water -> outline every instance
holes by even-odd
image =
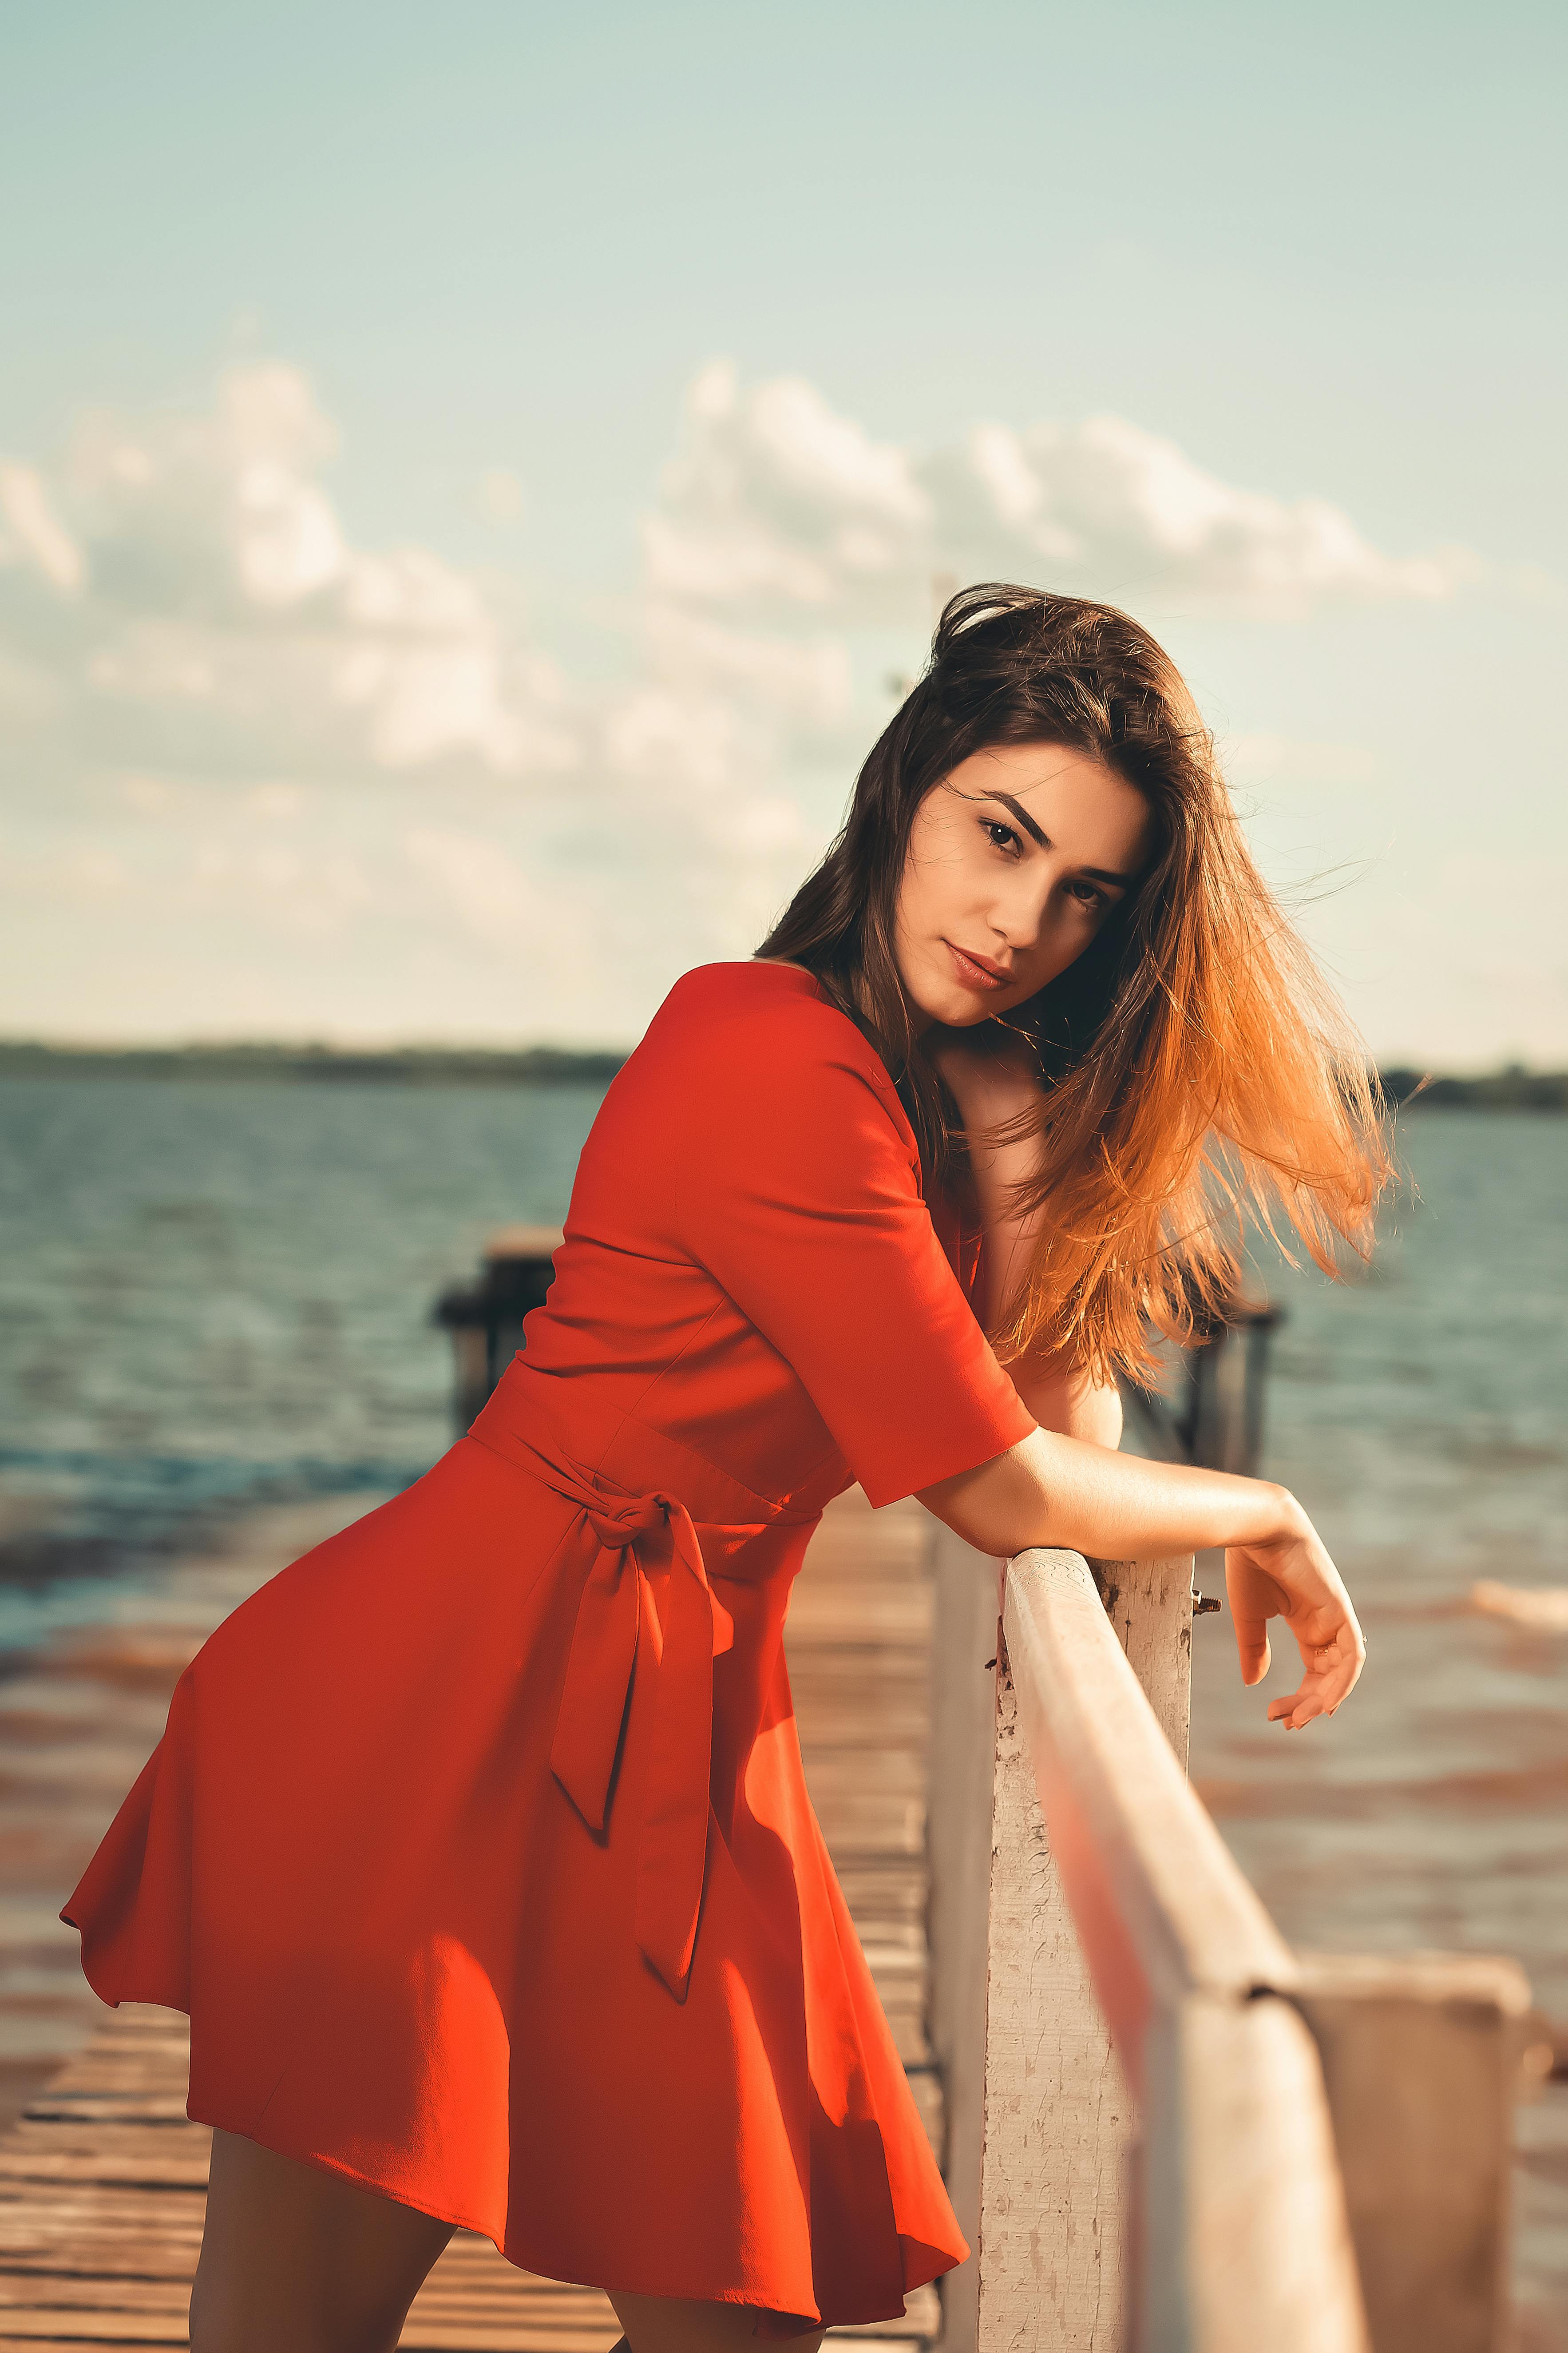
[[[13,1080],[0,1094],[0,1655],[101,1610],[107,1588],[145,1579],[221,1514],[266,1499],[393,1487],[419,1474],[450,1437],[449,1343],[428,1321],[436,1292],[471,1271],[487,1230],[509,1220],[558,1222],[600,1091],[593,1086],[521,1089]],[[1303,1497],[1342,1564],[1369,1631],[1370,1667],[1335,1722],[1289,1738],[1265,1721],[1268,1693],[1294,1684],[1294,1662],[1279,1659],[1263,1693],[1241,1690],[1226,1616],[1195,1625],[1193,1771],[1227,1840],[1288,1937],[1305,1947],[1503,1951],[1522,1960],[1543,2008],[1568,2021],[1568,1637],[1532,1636],[1469,1609],[1471,1583],[1568,1584],[1568,1120],[1432,1111],[1405,1120],[1403,1148],[1419,1191],[1390,1212],[1371,1276],[1349,1289],[1272,1267],[1268,1285],[1288,1310],[1269,1388],[1268,1468]],[[1568,2241],[1559,2126],[1527,2189],[1521,2278],[1534,2310],[1568,2308]]]
[[[1288,1736],[1265,1722],[1268,1694],[1294,1688],[1300,1670],[1292,1643],[1255,1693],[1240,1687],[1227,1615],[1195,1620],[1192,1761],[1194,1778],[1239,1862],[1288,1939],[1300,1948],[1395,1953],[1420,1948],[1511,1956],[1525,1967],[1536,2001],[1561,2031],[1568,2023],[1568,1635],[1533,1634],[1474,1610],[1468,1597],[1479,1577],[1527,1588],[1568,1586],[1568,1120],[1431,1111],[1406,1118],[1403,1146],[1421,1195],[1389,1216],[1371,1278],[1350,1291],[1272,1271],[1270,1289],[1289,1307],[1269,1394],[1268,1467],[1306,1501],[1347,1577],[1368,1636],[1368,1664],[1360,1687],[1332,1721]],[[1514,2289],[1531,2349],[1568,2341],[1568,2087],[1554,2084],[1540,2104],[1519,2111]]]
[[[450,1344],[428,1316],[441,1285],[472,1272],[486,1232],[511,1219],[558,1221],[602,1088],[573,1085],[527,1090],[37,1080],[0,1082],[0,1652],[96,1611],[107,1579],[123,1584],[240,1505],[323,1492],[385,1491],[419,1475],[450,1439]]]
[[[1369,1663],[1360,1689],[1331,1723],[1289,1737],[1264,1721],[1268,1694],[1294,1687],[1300,1664],[1289,1639],[1260,1693],[1240,1689],[1226,1616],[1196,1621],[1193,1769],[1226,1834],[1288,1936],[1304,1945],[1506,1950],[1523,1958],[1545,2007],[1568,2018],[1568,1638],[1531,1634],[1471,1610],[1468,1596],[1479,1577],[1530,1588],[1568,1584],[1568,1120],[1429,1112],[1405,1121],[1402,1146],[1420,1192],[1389,1215],[1371,1276],[1350,1289],[1274,1271],[1270,1289],[1288,1309],[1269,1388],[1268,1467],[1305,1501],[1346,1576],[1368,1636]]]
[[[442,1283],[471,1272],[487,1231],[509,1220],[558,1221],[601,1090],[593,1085],[506,1089],[41,1080],[0,1082],[0,1648],[89,1609],[99,1580],[123,1577],[204,1515],[262,1499],[397,1484],[426,1469],[450,1437],[450,1345],[428,1316]],[[1324,1735],[1289,1743],[1259,1724],[1263,1702],[1234,1689],[1226,1620],[1201,1620],[1195,1763],[1230,1821],[1259,1804],[1258,1773],[1287,1787],[1386,1788],[1468,1773],[1469,1805],[1504,1754],[1525,1773],[1568,1772],[1567,1644],[1468,1615],[1465,1597],[1479,1576],[1525,1585],[1568,1582],[1568,1120],[1434,1111],[1405,1120],[1402,1145],[1416,1187],[1388,1215],[1371,1276],[1347,1287],[1273,1266],[1268,1286],[1288,1309],[1269,1388],[1267,1468],[1302,1495],[1344,1568],[1367,1620],[1373,1659],[1361,1693]]]

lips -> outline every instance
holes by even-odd
[[[971,986],[993,990],[1004,987],[1011,977],[1010,973],[988,960],[959,948],[951,941],[943,941],[957,968],[960,978]]]

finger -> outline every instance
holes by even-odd
[[[1241,1675],[1244,1684],[1250,1687],[1259,1682],[1267,1674],[1270,1662],[1270,1651],[1267,1619],[1232,1613]]]
[[[1270,1722],[1281,1722],[1287,1730],[1299,1730],[1328,1711],[1322,1693],[1317,1688],[1310,1690],[1304,1685],[1290,1696],[1271,1703],[1268,1713]]]

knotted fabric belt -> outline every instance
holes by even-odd
[[[613,1772],[637,1659],[643,1586],[653,1571],[663,1571],[658,1621],[663,1638],[654,1689],[636,1881],[635,1931],[641,1950],[678,2000],[685,2000],[704,1882],[710,1787],[715,1621],[711,1589],[690,1514],[681,1501],[658,1490],[635,1498],[606,1495],[575,1467],[530,1448],[531,1467],[542,1482],[582,1508],[600,1546],[579,1600],[550,1758],[552,1772],[589,1828],[601,1834],[606,1827]]]

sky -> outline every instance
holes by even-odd
[[[1567,596],[1561,10],[1416,6],[879,5],[402,5],[0,0],[0,1034],[67,1039],[632,1040],[680,970],[751,950],[839,822],[858,764],[921,660],[943,583],[1002,576],[1113,599],[1153,628],[1192,680],[1257,849],[1384,1061],[1568,1063],[1568,809],[1559,707]]]

